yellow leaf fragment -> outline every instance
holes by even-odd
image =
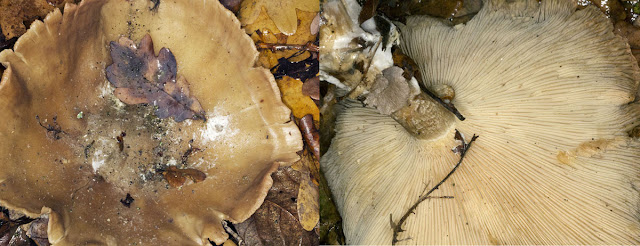
[[[293,113],[296,118],[301,118],[308,114],[312,114],[315,121],[319,120],[319,110],[318,108],[310,97],[302,94],[302,88],[303,82],[299,80],[286,76],[276,81],[280,89],[283,102],[291,109]]]
[[[318,186],[314,184],[308,175],[304,175],[299,188],[298,197],[297,208],[298,212],[299,220],[301,224],[305,230],[309,231],[313,230],[319,221],[319,195]]]
[[[238,246],[230,239],[226,239],[228,240],[224,242],[223,246]]]
[[[248,25],[255,22],[263,8],[265,9],[267,14],[273,21],[280,32],[290,36],[296,33],[299,18],[296,13],[296,9],[313,12],[319,12],[319,0],[256,0],[254,1],[243,1],[239,14],[239,17],[242,25]]]

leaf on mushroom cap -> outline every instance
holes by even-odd
[[[638,89],[639,69],[623,39],[613,34],[611,24],[598,9],[591,7],[577,11],[572,1],[486,1],[485,6],[468,24],[452,27],[429,17],[411,17],[401,29],[401,49],[419,64],[427,88],[439,84],[449,84],[455,91],[453,102],[467,119],[452,124],[442,137],[418,141],[391,118],[357,104],[345,103],[336,123],[336,135],[329,150],[320,160],[342,217],[348,244],[391,244],[392,236],[389,214],[397,221],[425,190],[438,182],[452,169],[459,157],[450,150],[456,146],[453,129],[481,136],[456,173],[432,196],[453,196],[453,199],[430,199],[421,204],[407,221],[399,238],[408,244],[640,244],[639,204],[640,142],[627,137],[627,132],[640,123],[640,105],[632,102]]]
[[[0,83],[0,114],[3,124],[0,128],[0,137],[5,144],[0,145],[0,204],[32,216],[50,212],[49,241],[58,245],[102,244],[187,245],[208,245],[208,238],[221,245],[227,237],[221,225],[223,219],[236,224],[246,219],[259,207],[272,183],[270,175],[278,166],[296,160],[302,143],[299,131],[289,117],[290,111],[281,101],[278,89],[272,76],[267,70],[253,67],[258,54],[253,43],[240,28],[238,20],[216,1],[163,1],[152,11],[153,2],[141,0],[123,1],[84,0],[80,5],[67,5],[63,16],[59,10],[49,14],[43,22],[35,22],[30,30],[17,41],[14,51],[6,50],[0,53],[0,62],[7,68]],[[150,107],[122,104],[113,94],[113,88],[105,75],[105,68],[112,63],[109,53],[109,42],[117,40],[125,33],[132,40],[141,40],[148,32],[157,47],[167,47],[175,55],[179,74],[189,79],[190,95],[198,99],[206,114],[207,122],[187,119],[179,124],[169,119],[158,119]],[[179,188],[172,188],[156,169],[173,166],[185,170],[196,169],[191,173],[180,172],[186,183]],[[56,140],[46,137],[46,131],[35,119],[36,114],[46,126],[54,116],[64,133]],[[200,150],[187,156],[189,160],[179,162],[192,144]],[[131,201],[129,209],[119,200]]]
[[[157,58],[154,54],[151,37],[147,34],[143,38],[138,48],[132,40],[122,36],[118,42],[111,42],[111,57],[115,62],[107,68],[107,78],[116,88],[113,93],[123,102],[129,104],[151,103],[157,107],[155,114],[162,119],[173,116],[176,122],[181,122],[187,119],[205,119],[203,110],[197,99],[189,95],[188,83],[185,78],[181,76],[176,79],[177,70],[175,57],[167,48],[161,48]]]

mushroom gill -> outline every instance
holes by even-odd
[[[17,41],[14,49],[0,52],[0,62],[7,68],[0,83],[0,117],[3,123],[0,129],[0,204],[31,216],[49,213],[49,241],[57,245],[78,245],[82,244],[205,245],[212,241],[220,245],[228,237],[221,224],[224,219],[236,223],[246,220],[261,204],[272,182],[270,175],[280,165],[297,160],[302,143],[298,129],[289,119],[290,111],[281,101],[274,79],[268,70],[253,67],[258,54],[250,38],[241,30],[238,20],[217,1],[163,1],[158,4],[143,0],[86,0],[78,5],[67,5],[63,14],[56,10],[40,22],[33,23],[30,30]],[[188,79],[190,95],[196,97],[204,111],[207,120],[188,119],[182,122],[155,117],[153,104],[127,105],[114,96],[114,88],[107,79],[105,69],[112,63],[109,43],[125,36],[137,43],[148,33],[153,41],[155,55],[164,46],[176,56],[178,76]]]
[[[436,19],[422,16],[409,17],[405,25],[399,24],[402,50],[418,63],[426,88],[449,86],[456,92],[452,101],[467,120],[453,122],[447,127],[426,125],[443,133],[420,139],[410,133],[416,129],[405,129],[405,119],[382,114],[378,110],[350,101],[343,102],[336,122],[336,135],[321,164],[343,219],[348,244],[391,244],[393,231],[389,222],[396,223],[424,192],[444,178],[461,158],[451,149],[459,144],[454,140],[455,128],[467,135],[476,134],[480,136],[468,153],[458,170],[409,216],[398,239],[404,244],[640,244],[640,141],[629,137],[629,132],[640,123],[640,105],[633,101],[638,90],[639,68],[624,39],[612,33],[612,25],[598,9],[591,7],[576,11],[576,3],[568,0],[534,1],[489,0],[475,17],[464,25],[450,26]],[[433,113],[414,111],[414,115]]]

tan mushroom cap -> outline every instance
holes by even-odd
[[[344,103],[336,123],[336,136],[321,163],[344,221],[345,235],[349,244],[388,244],[392,243],[391,214],[395,223],[427,188],[435,186],[453,167],[460,157],[450,150],[458,144],[454,140],[454,128],[470,137],[473,133],[481,136],[471,148],[461,166],[432,196],[454,196],[454,199],[428,199],[408,219],[399,238],[403,244],[640,244],[640,141],[628,138],[628,132],[640,123],[640,105],[632,102],[638,90],[638,66],[624,40],[612,33],[612,25],[600,11],[591,7],[578,11],[572,1],[487,1],[484,8],[466,25],[452,27],[427,17],[409,18],[406,26],[401,26],[402,49],[420,65],[426,85],[448,84],[455,90],[454,104],[467,119],[452,124],[441,137],[419,141],[390,117],[356,103]]]
[[[253,67],[258,54],[250,38],[242,31],[236,18],[216,1],[162,1],[155,10],[151,1],[85,0],[79,6],[67,5],[63,15],[58,11],[49,14],[43,22],[35,22],[29,31],[18,40],[13,51],[7,50],[0,53],[0,62],[7,68],[0,83],[0,117],[3,123],[0,130],[0,204],[33,216],[50,211],[49,240],[58,245],[102,244],[185,245],[206,245],[209,239],[219,244],[228,238],[221,225],[222,219],[235,223],[244,221],[260,206],[272,182],[270,175],[279,165],[295,161],[302,144],[299,130],[289,119],[290,111],[281,101],[274,79],[268,70]],[[112,96],[113,88],[105,78],[105,68],[111,63],[109,43],[124,35],[137,42],[147,33],[151,34],[156,54],[161,47],[169,48],[177,59],[178,73],[189,81],[189,89],[206,111],[207,121],[187,120],[178,124],[171,119],[153,120],[151,106],[125,106]],[[194,148],[200,148],[182,165],[205,172],[208,178],[197,184],[189,181],[179,188],[170,188],[158,174],[152,174],[156,165],[181,162],[180,157],[189,147],[190,139]],[[37,123],[36,114],[44,125],[53,124],[53,116],[63,131],[57,140]],[[124,150],[118,151],[116,137],[125,131]],[[135,199],[129,209],[120,202],[128,193]]]

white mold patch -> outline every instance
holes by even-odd
[[[207,120],[205,128],[200,131],[202,139],[205,144],[209,142],[217,141],[224,137],[234,136],[239,131],[236,129],[234,129],[230,123],[230,116],[211,114],[207,115]]]

